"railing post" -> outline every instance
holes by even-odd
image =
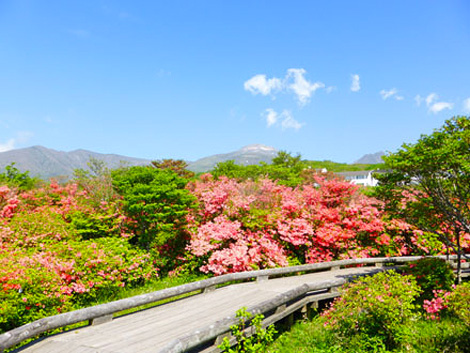
[[[108,315],[106,315],[94,318],[90,320],[89,321],[89,325],[96,326],[94,325],[99,325],[104,323],[112,321],[113,317],[112,313]]]
[[[212,292],[216,290],[216,285],[210,285],[212,286],[205,287],[203,290],[203,292],[204,294]]]
[[[267,275],[263,276],[260,276],[256,277],[256,279],[257,283],[261,283],[267,281],[269,278],[269,276]]]

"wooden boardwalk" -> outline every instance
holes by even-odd
[[[26,353],[124,353],[167,352],[172,351],[165,348],[173,341],[183,336],[187,336],[203,328],[232,316],[239,309],[244,306],[251,307],[270,300],[280,295],[305,284],[314,285],[323,281],[368,274],[379,270],[373,267],[356,267],[308,274],[299,276],[285,277],[256,282],[233,284],[209,292],[196,295],[116,318],[111,321],[98,325],[88,326],[46,338],[24,348],[18,351]]]

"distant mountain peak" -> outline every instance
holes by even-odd
[[[355,164],[376,164],[383,163],[382,156],[386,155],[384,151],[380,151],[372,154],[366,154],[359,159],[352,163]]]
[[[244,152],[261,151],[272,152],[277,153],[277,150],[275,148],[261,144],[251,144],[241,148],[239,151]]]
[[[236,164],[243,165],[258,165],[260,162],[271,163],[272,159],[277,155],[277,150],[272,147],[260,144],[250,144],[236,151],[223,154],[218,154],[202,158],[189,164],[188,169],[195,172],[206,172],[214,168],[218,163],[233,160]]]

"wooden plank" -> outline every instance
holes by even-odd
[[[204,295],[196,295],[124,316],[116,318],[112,321],[96,326],[90,326],[48,338],[43,341],[24,349],[24,353],[40,353],[53,352],[53,347],[69,347],[61,352],[79,353],[88,353],[87,349],[92,349],[94,353],[108,353],[155,352],[172,341],[182,337],[188,337],[197,330],[204,328],[211,332],[216,331],[206,328],[218,322],[223,322],[234,316],[236,310],[243,306],[252,307],[261,306],[265,307],[275,299],[287,292],[306,284],[306,291],[314,291],[325,287],[325,283],[330,286],[343,283],[355,275],[365,274],[385,270],[380,268],[369,267],[348,268],[335,271],[311,273],[299,276],[271,279],[267,281],[236,284],[220,288]],[[281,314],[288,314],[292,309]]]

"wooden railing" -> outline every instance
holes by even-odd
[[[96,325],[113,320],[113,315],[120,312],[197,291],[205,292],[213,290],[218,286],[255,279],[260,282],[270,278],[331,270],[358,265],[370,265],[380,267],[386,265],[399,265],[420,259],[421,256],[406,257],[351,259],[271,269],[228,274],[132,297],[69,312],[37,320],[7,332],[0,335],[0,351],[14,346],[26,340],[37,336],[48,331],[87,321],[92,325]],[[274,314],[269,316],[263,324],[268,325],[288,315],[295,310],[307,304],[329,297],[337,296],[337,293],[323,293],[327,290],[339,287],[347,281],[342,278],[318,282],[313,285],[305,284],[277,296],[272,300],[248,309],[252,313],[265,313],[275,310]],[[230,330],[230,326],[238,321],[235,315],[203,328],[169,343],[161,352],[183,352],[224,335]],[[323,291],[315,296],[306,297],[306,294],[316,291]],[[457,256],[453,255],[449,259],[454,262]],[[286,303],[296,302],[287,307]],[[447,259],[446,255],[439,258]]]

